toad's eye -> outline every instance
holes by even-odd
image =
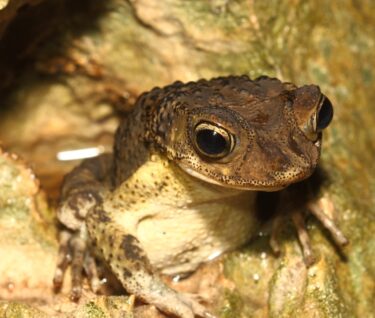
[[[324,129],[328,126],[331,121],[333,117],[333,109],[332,105],[330,101],[327,97],[325,97],[321,107],[317,116],[317,131],[320,131]]]
[[[219,159],[224,157],[230,153],[233,149],[234,145],[234,140],[233,136],[224,129],[213,124],[206,122],[201,122],[196,126],[194,131],[195,135],[194,139],[195,145],[197,149],[203,156],[214,159]]]

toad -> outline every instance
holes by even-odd
[[[309,177],[317,166],[321,150],[322,132],[329,124],[334,113],[331,103],[316,85],[299,86],[264,76],[252,80],[245,76],[229,76],[187,83],[177,82],[162,88],[155,88],[139,97],[133,110],[120,125],[116,133],[113,153],[86,160],[66,176],[62,189],[62,200],[57,216],[66,229],[61,232],[58,264],[54,279],[55,287],[61,285],[66,267],[72,266],[72,298],[80,298],[83,272],[89,278],[93,291],[99,287],[94,255],[98,254],[105,261],[126,290],[137,297],[165,312],[184,318],[198,316],[213,317],[204,307],[195,300],[168,287],[160,278],[160,274],[174,275],[193,271],[201,264],[221,254],[242,246],[258,233],[260,222],[255,212],[255,200],[259,191],[287,191],[286,187]],[[294,213],[292,219],[296,224],[306,260],[310,263],[312,254],[301,215]],[[312,211],[330,231],[338,243],[345,244],[346,238],[328,217],[314,205]],[[277,240],[272,240],[272,246],[278,250]]]

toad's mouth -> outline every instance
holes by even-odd
[[[259,191],[272,192],[281,190],[292,184],[303,180],[310,176],[315,169],[301,169],[298,171],[293,171],[293,174],[295,177],[287,181],[283,181],[278,180],[266,182],[253,182],[244,180],[238,181],[237,179],[235,180],[229,177],[223,178],[223,181],[216,180],[208,176],[181,163],[178,163],[179,167],[189,175],[193,177],[208,183],[222,187],[246,191]],[[292,171],[287,171],[282,174],[290,175]]]

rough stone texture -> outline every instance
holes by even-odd
[[[13,155],[3,153],[0,148],[0,261],[0,270],[2,274],[0,278],[0,299],[18,299],[27,298],[31,294],[44,300],[45,293],[51,289],[51,274],[54,267],[56,246],[54,224],[52,220],[52,211],[48,210],[44,194],[39,189],[39,184],[32,171]]]
[[[47,315],[41,311],[26,304],[22,303],[1,301],[0,304],[0,316],[3,317],[7,317],[36,318],[46,318],[49,316]]]
[[[224,259],[224,274],[235,286],[224,285],[216,310],[223,317],[374,317],[375,280],[374,233],[375,170],[373,160],[375,153],[374,71],[375,67],[375,3],[371,1],[315,1],[207,0],[197,1],[117,0],[87,1],[58,0],[22,10],[23,20],[15,20],[19,26],[13,33],[30,27],[27,17],[49,11],[49,18],[37,20],[49,33],[37,42],[21,38],[27,51],[6,73],[9,84],[0,101],[0,138],[5,146],[19,152],[32,163],[44,186],[50,190],[58,184],[62,174],[73,165],[55,161],[57,151],[95,145],[110,147],[110,135],[117,123],[114,113],[129,106],[137,94],[154,86],[166,84],[178,79],[183,81],[228,74],[271,75],[300,84],[317,83],[335,106],[335,118],[324,138],[322,166],[329,176],[320,193],[334,202],[336,209],[334,216],[350,240],[350,245],[342,250],[341,255],[317,221],[310,217],[309,225],[318,262],[308,270],[304,267],[293,228],[287,225],[282,234],[283,256],[275,259],[268,246],[268,236],[264,233],[242,250]],[[13,47],[0,42],[2,57]],[[18,241],[9,244],[0,233],[0,244],[19,246]],[[14,215],[1,212],[2,218],[12,219]],[[26,251],[17,248],[15,252],[21,257]],[[51,11],[47,5],[60,8]],[[4,21],[0,10],[0,24]],[[3,40],[13,37],[4,35]]]
[[[133,318],[134,297],[114,296],[105,297],[103,296],[99,296],[87,302],[79,307],[74,312],[70,314],[70,317],[79,318],[94,317],[92,318],[110,317]]]
[[[71,302],[67,296],[69,289],[69,283],[60,295],[54,295],[52,285],[52,279],[55,267],[57,247],[54,212],[48,208],[45,195],[39,188],[39,183],[34,174],[23,162],[14,155],[3,152],[0,148],[0,269],[1,275],[0,282],[0,317],[25,317],[36,318],[56,316],[83,317],[113,317],[118,311],[123,312],[123,318],[130,317],[134,303],[134,297],[99,297],[89,300],[93,295],[89,293],[77,304]]]

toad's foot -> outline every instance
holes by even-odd
[[[207,311],[207,309],[198,302],[198,298],[199,299],[203,298],[198,295],[194,294],[190,294],[184,293],[183,294],[179,293],[180,297],[185,303],[189,303],[192,308],[194,313],[199,316],[201,317],[210,318],[216,318],[216,316]]]
[[[349,240],[345,236],[335,223],[333,219],[329,215],[333,214],[335,209],[332,201],[324,197],[316,202],[310,203],[308,206],[309,211],[314,215],[331,234],[336,244],[343,246],[348,244]]]
[[[91,288],[94,292],[98,292],[100,285],[95,260],[90,254],[87,248],[87,235],[84,226],[81,230],[74,233],[64,230],[60,232],[59,241],[60,246],[59,248],[57,265],[53,281],[55,291],[59,291],[61,288],[66,270],[70,264],[71,265],[72,271],[72,275],[71,300],[78,301],[82,293],[82,287],[83,273],[85,273],[89,280]]]
[[[153,292],[146,295],[140,296],[142,298],[146,301],[154,305],[159,309],[164,312],[172,314],[182,318],[192,318],[197,316],[207,318],[215,318],[215,316],[208,311],[205,307],[188,295],[176,292],[171,289],[166,290],[165,286],[160,286],[156,288],[155,293]],[[154,282],[154,287],[156,287]]]
[[[348,244],[348,240],[329,215],[331,215],[334,211],[334,207],[331,201],[326,198],[322,198],[317,201],[318,202],[308,203],[308,211],[314,215],[331,234],[336,244],[343,246]],[[315,259],[306,225],[303,211],[299,210],[294,210],[291,215],[291,218],[296,228],[299,241],[302,247],[302,250],[305,262],[307,266],[311,266],[315,261]],[[270,242],[271,247],[276,254],[280,254],[280,249],[277,238],[277,235],[281,227],[282,220],[282,216],[278,215],[274,220],[272,226],[272,230]]]

